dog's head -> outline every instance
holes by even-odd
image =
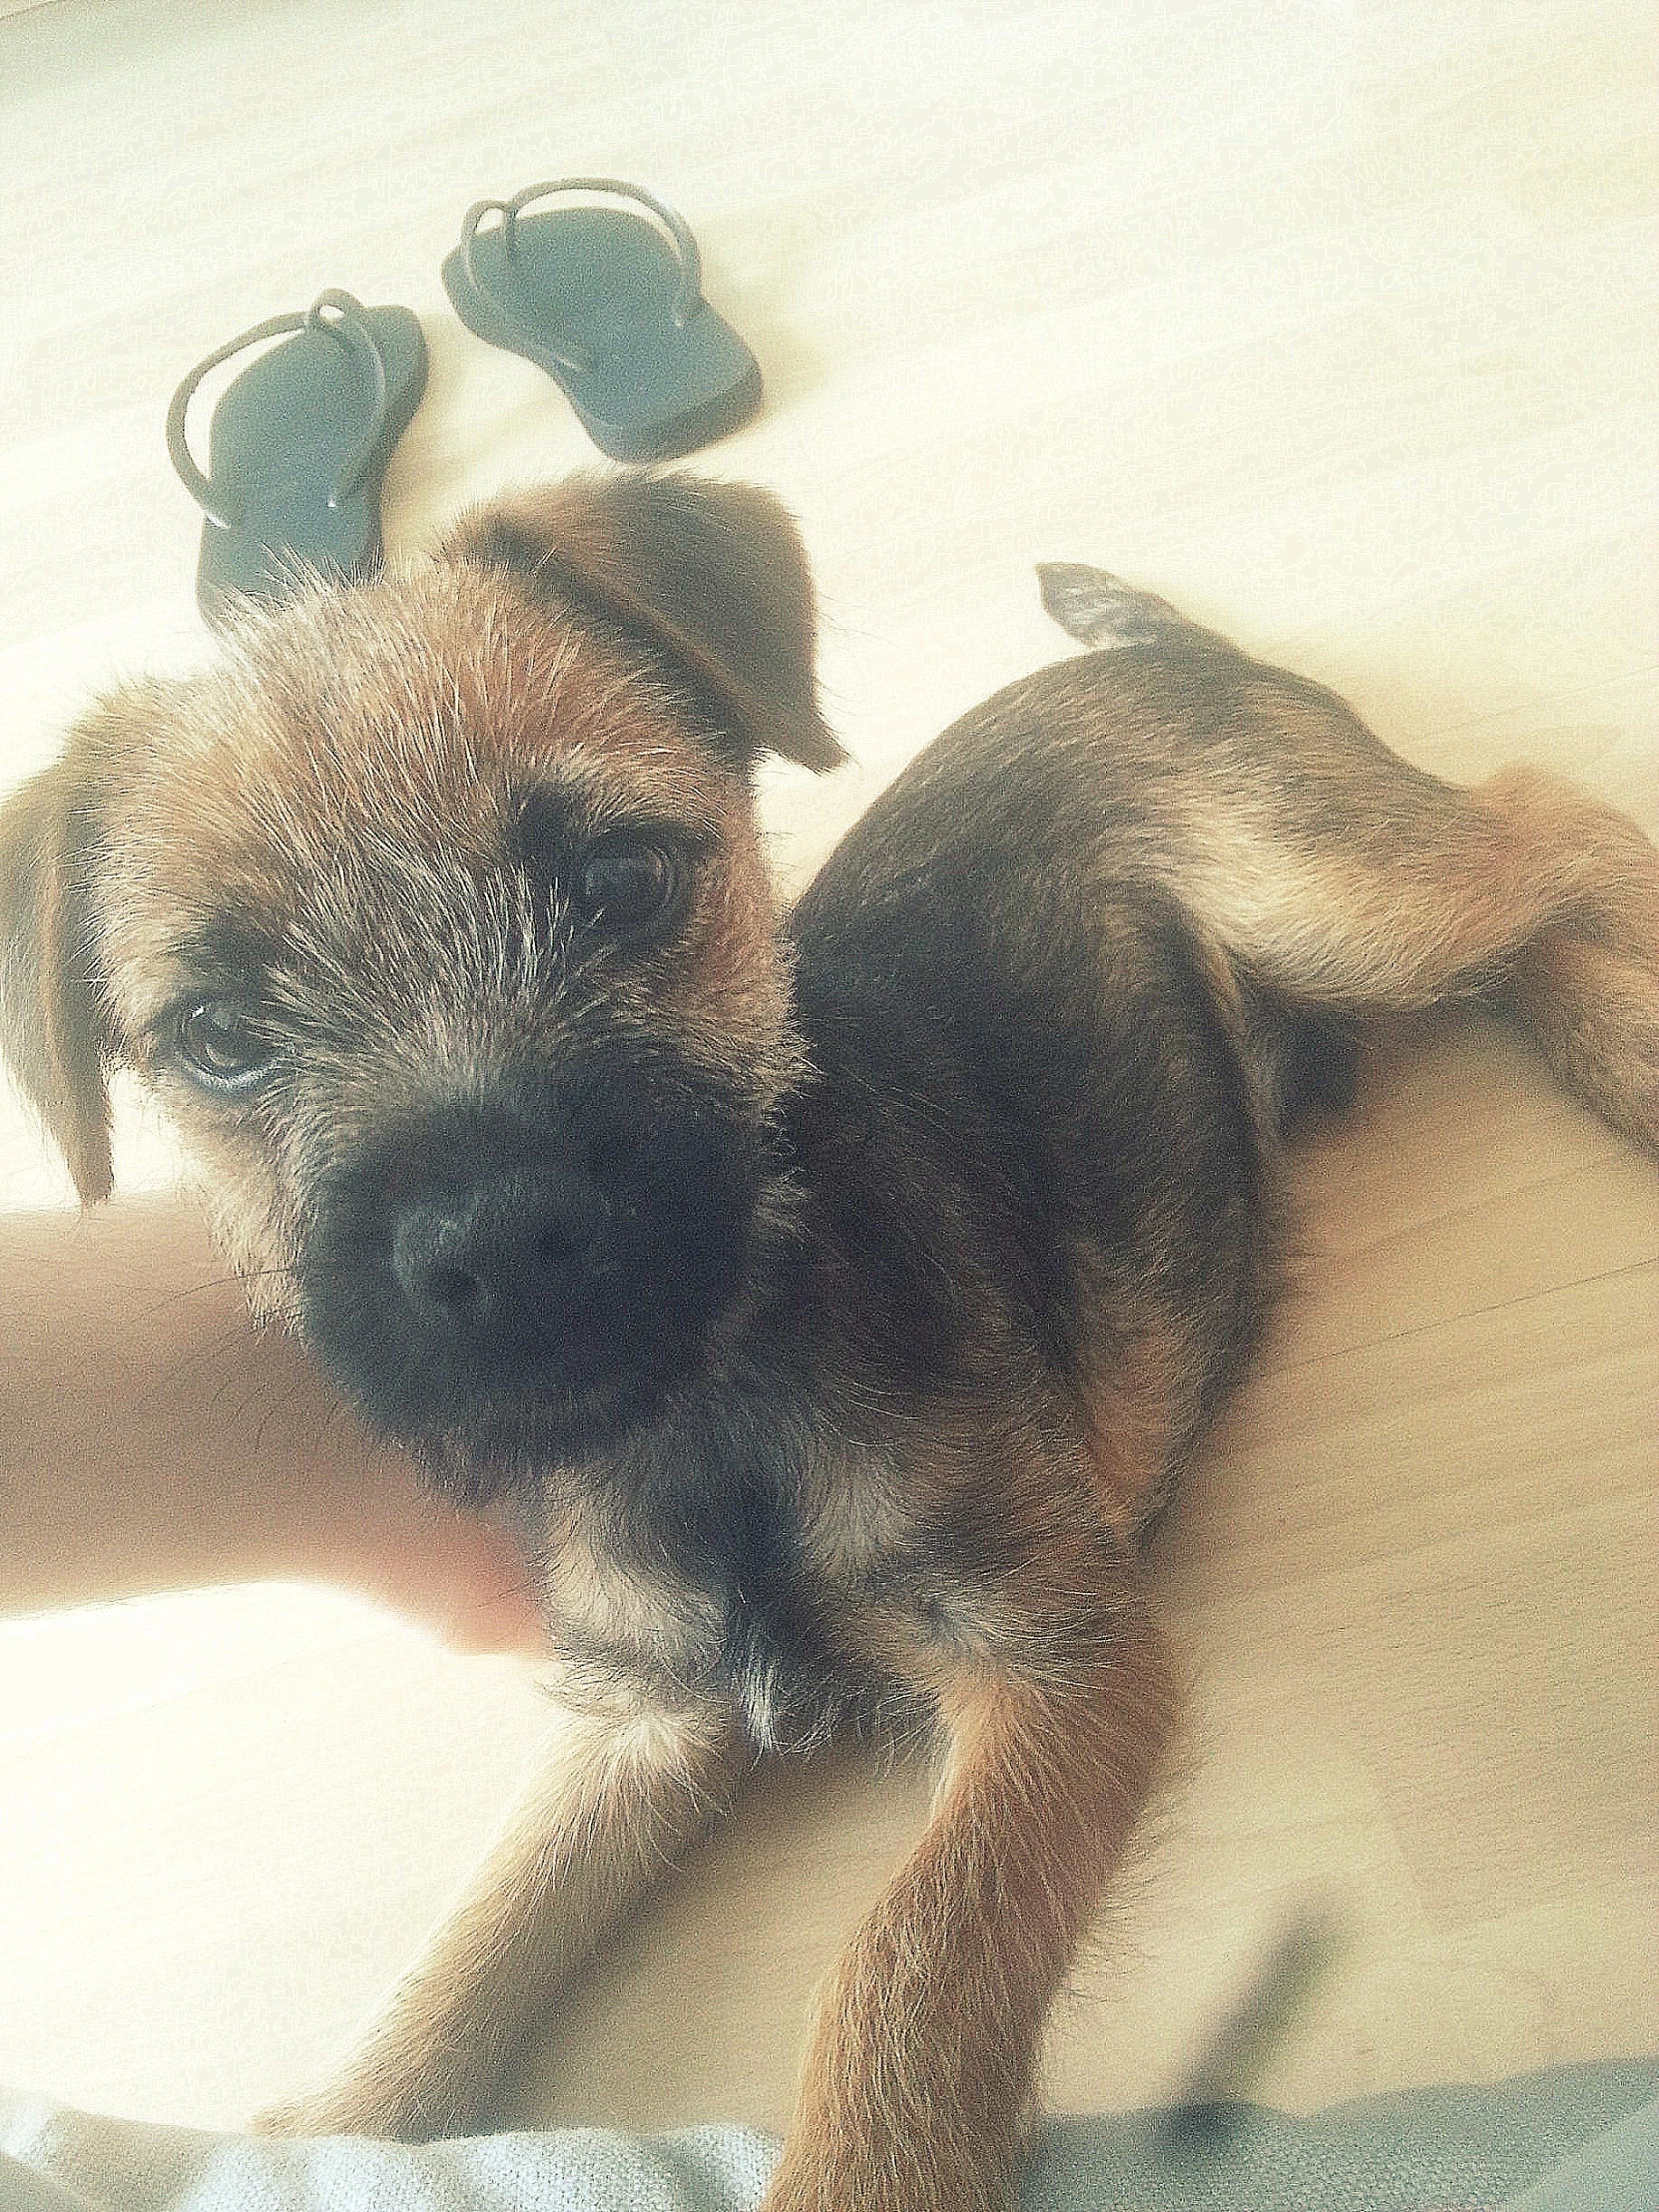
[[[419,1448],[446,1481],[481,1493],[522,1465],[584,1451],[699,1365],[742,1293],[776,1178],[773,1132],[797,1065],[787,966],[751,800],[751,770],[770,751],[824,770],[840,757],[815,706],[812,595],[796,531],[766,494],[675,477],[584,481],[473,517],[422,573],[309,596],[248,628],[209,675],[116,695],[0,817],[0,1036],[87,1199],[110,1189],[107,1070],[130,1064],[160,1096],[201,1163],[220,1232],[258,1307],[290,1320],[373,1424]]]

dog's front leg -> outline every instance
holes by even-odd
[[[317,2091],[264,2114],[255,2124],[264,2132],[289,2134],[343,2133],[422,2140],[457,2134],[476,2125],[536,2013],[714,1815],[750,1758],[741,1731],[728,1712],[632,1712],[562,1714],[548,1750],[463,1897],[371,2025],[339,2075]]]
[[[939,1694],[950,1754],[933,1817],[911,1859],[861,1928],[823,1991],[797,2115],[763,2212],[1010,2212],[1018,2128],[1030,2101],[1041,2025],[1149,1788],[1173,1719],[1171,1681],[1156,1632],[1137,1597],[1118,1612],[1100,1650],[1025,1680],[1006,1670],[958,1668]]]

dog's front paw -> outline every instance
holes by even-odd
[[[386,2125],[380,2116],[360,2111],[348,2101],[322,2092],[288,2099],[261,2110],[247,2122],[249,2131],[257,2135],[295,2138],[335,2135],[395,2137],[397,2130]]]
[[[890,2159],[871,2161],[850,2150],[806,2157],[790,2146],[762,2202],[760,2212],[1014,2212],[1014,2191],[1010,2183],[980,2168]]]
[[[979,2212],[982,2206],[997,2212],[1014,2212],[1014,2197],[1005,2191],[991,2199],[977,2183],[976,2193],[965,2197],[953,2194],[947,2186],[922,2185],[923,2192],[886,2179],[871,2185],[856,2175],[826,2172],[818,2174],[781,2176],[761,2202],[760,2212]]]
[[[291,2138],[343,2135],[410,2142],[426,2141],[462,2131],[463,2121],[450,2125],[450,2115],[426,2108],[415,2096],[391,2082],[349,2080],[331,2084],[264,2109],[248,2123],[251,2133]]]

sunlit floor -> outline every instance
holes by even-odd
[[[1654,21],[1636,5],[1077,4],[636,0],[362,0],[350,7],[55,3],[0,19],[0,779],[23,775],[102,681],[204,651],[191,594],[196,524],[159,434],[176,377],[233,331],[337,283],[422,313],[433,375],[387,486],[387,540],[410,549],[470,498],[594,459],[554,386],[459,328],[436,275],[469,201],[555,173],[635,176],[680,204],[703,241],[710,292],[761,355],[769,406],[706,463],[772,485],[798,510],[824,586],[828,707],[858,764],[825,787],[778,773],[767,794],[782,868],[797,880],[899,764],[957,710],[1063,648],[1035,605],[1034,559],[1097,559],[1347,694],[1413,761],[1464,780],[1520,755],[1574,776],[1659,831],[1655,523]],[[1273,1343],[1161,1537],[1160,1586],[1192,1684],[1182,1757],[1052,2038],[1053,2101],[1102,2109],[1160,2097],[1285,1912],[1312,1895],[1335,1904],[1347,1943],[1259,2086],[1282,2102],[1659,2049],[1654,1480],[1659,1412],[1659,1175],[1472,1016],[1407,1032],[1371,1066],[1356,1116],[1304,1147],[1299,1282]],[[452,1659],[397,1622],[324,1593],[262,1586],[0,1625],[0,2078],[130,2114],[227,2123],[311,2073],[410,1948],[489,1825],[544,1715],[507,1662]],[[811,1981],[921,1819],[926,1778],[849,1755],[770,1780],[559,2011],[513,2107],[520,2115],[639,2122],[784,2115]],[[0,1204],[62,1204],[62,1183],[13,1103],[0,1102]],[[128,1189],[171,1174],[166,1138],[135,1120],[121,1131]]]

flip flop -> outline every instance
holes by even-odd
[[[197,576],[197,600],[211,626],[222,627],[242,605],[284,599],[309,576],[332,580],[372,573],[381,559],[379,494],[389,453],[419,403],[426,381],[426,346],[417,317],[401,305],[366,308],[349,293],[329,289],[304,312],[276,316],[246,331],[197,365],[175,392],[167,419],[168,446],[177,471],[206,514]],[[210,420],[208,476],[197,468],[187,443],[186,416],[194,394],[209,371],[258,342],[288,332],[296,333],[256,358],[221,395]]]
[[[760,405],[761,371],[747,344],[702,296],[700,256],[691,232],[677,213],[636,186],[618,180],[581,178],[537,184],[506,201],[482,200],[466,214],[460,244],[443,263],[443,281],[460,319],[484,340],[532,359],[561,385],[596,446],[616,460],[667,460],[733,430]],[[621,198],[646,209],[655,222],[615,206],[576,205],[526,217],[530,203],[561,193]],[[484,217],[499,213],[501,223],[481,230]]]

